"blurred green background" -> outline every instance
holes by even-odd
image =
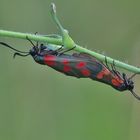
[[[46,66],[42,66],[35,63],[31,57],[22,58],[21,56],[13,60],[12,58],[13,52],[6,48],[0,48],[0,139],[3,140],[140,140],[140,124],[139,120],[140,112],[140,102],[135,99],[128,91],[124,92],[118,92],[109,86],[87,79],[78,79],[61,74]],[[64,27],[69,30],[70,34],[77,43],[90,49],[107,55],[125,62],[128,61],[129,63],[137,66],[140,65],[139,59],[140,47],[140,1],[134,0],[88,0],[84,1],[78,0],[72,0],[68,1],[64,0],[54,0],[57,7],[57,13]],[[56,26],[52,20],[49,11],[51,0],[26,0],[22,1],[16,0],[0,0],[0,29],[23,32],[33,33],[38,32],[42,34],[58,33]],[[30,43],[25,40],[1,37],[0,40],[10,44],[21,50],[29,50]],[[139,83],[140,85],[139,75],[134,79],[136,88],[136,92],[140,93]]]

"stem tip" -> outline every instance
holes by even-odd
[[[52,13],[56,14],[56,7],[54,3],[51,3],[51,9]]]

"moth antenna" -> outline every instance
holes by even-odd
[[[135,77],[138,73],[135,73],[129,77],[128,80],[129,80]]]
[[[134,97],[138,99],[139,100],[140,100],[140,96],[139,96],[132,90],[130,90],[130,91]]]
[[[20,56],[25,57],[29,55],[30,55],[30,53],[26,54],[22,54],[17,52],[15,53],[14,53],[13,57],[14,59],[17,55]]]
[[[28,53],[30,52],[26,52],[18,50],[7,44],[3,42],[0,42],[0,44],[13,50],[21,53]]]

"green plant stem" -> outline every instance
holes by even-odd
[[[38,35],[31,34],[25,33],[16,32],[10,31],[0,30],[0,36],[3,37],[10,37],[14,38],[25,39],[26,41],[26,37],[30,38],[32,40],[47,43],[58,45],[62,45],[63,43],[62,44],[62,39],[57,38],[49,37]],[[103,55],[89,50],[80,46],[76,44],[76,46],[75,51],[82,52],[89,54],[93,56],[99,60],[103,62],[105,62],[105,56],[107,60],[107,61],[109,64],[113,64],[113,60],[115,62],[115,66],[118,67],[119,67],[134,73],[140,73],[140,68],[138,68],[134,66],[119,61]],[[65,46],[66,48],[68,47],[66,46]]]
[[[27,35],[29,39],[40,42],[46,42],[52,44],[50,43],[58,45],[62,45],[62,39],[60,38],[61,39],[57,38],[49,37],[50,36],[46,37],[48,36],[38,35],[26,33],[17,32],[2,30],[0,30],[0,36],[3,37],[9,37],[22,39],[26,39]]]

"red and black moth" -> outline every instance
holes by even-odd
[[[47,65],[52,68],[68,76],[71,76],[79,78],[89,78],[106,84],[111,86],[117,90],[119,91],[123,91],[128,90],[139,100],[140,100],[140,97],[133,91],[134,87],[134,82],[132,81],[132,77],[133,77],[137,74],[135,74],[129,78],[128,79],[125,73],[120,74],[118,71],[117,72],[114,66],[112,66],[112,69],[109,68],[106,62],[106,65],[99,61],[94,57],[90,55],[85,53],[81,53],[65,54],[66,51],[70,51],[69,50],[63,51],[62,47],[57,50],[48,49],[48,47],[42,44],[40,45],[34,45],[31,40],[30,40],[27,38],[33,45],[32,49],[28,52],[23,52],[16,49],[12,47],[5,43],[1,42],[0,43],[0,44],[10,48],[16,51],[18,51],[14,54],[14,58],[16,55],[25,56],[31,55],[35,61],[36,62],[43,65]],[[20,54],[22,53],[27,53],[25,54]]]

